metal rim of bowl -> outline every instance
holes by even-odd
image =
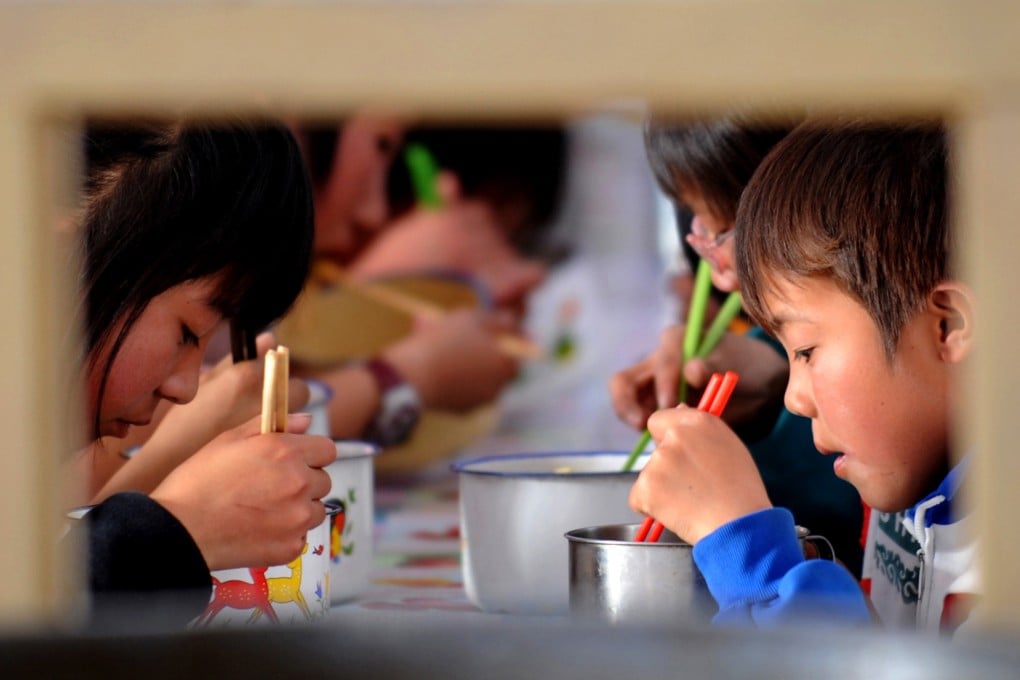
[[[310,394],[309,402],[305,405],[304,409],[314,409],[325,405],[334,397],[334,389],[324,382],[319,380],[306,378],[305,381],[309,386]]]
[[[564,537],[569,542],[591,545],[635,545],[666,548],[674,548],[678,546],[692,548],[693,546],[685,541],[640,542],[633,540],[627,540],[604,538],[596,538],[578,535],[581,532],[589,532],[597,529],[639,527],[640,523],[622,523],[607,525],[597,525],[573,529],[564,533]]]
[[[505,454],[476,457],[451,463],[450,468],[454,472],[473,475],[500,477],[551,478],[559,479],[588,477],[636,476],[640,470],[634,469],[628,471],[618,470],[582,471],[566,473],[551,471],[515,471],[471,469],[471,466],[494,462],[527,459],[544,459],[562,457],[592,458],[597,457],[619,457],[623,462],[631,454],[627,451],[617,450],[608,450],[604,451],[569,451]],[[646,453],[641,456],[651,455]]]

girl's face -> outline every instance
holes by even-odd
[[[114,360],[108,376],[102,403],[98,405],[99,431],[96,436],[125,437],[132,425],[144,425],[150,421],[159,402],[164,399],[176,403],[186,403],[194,397],[197,390],[200,367],[206,348],[223,316],[209,302],[218,284],[217,278],[204,278],[183,283],[169,289],[151,300],[129,332]],[[95,413],[102,375],[109,349],[104,347],[99,350],[98,361],[93,362],[86,378],[88,413]]]
[[[707,203],[700,192],[690,187],[680,188],[679,199],[694,215],[692,223],[692,233],[687,236],[687,241],[701,257],[712,265],[712,282],[719,289],[726,292],[740,290],[735,268],[734,222],[718,216]]]
[[[345,263],[354,258],[377,233],[389,218],[389,207],[386,188],[388,171],[403,140],[403,126],[392,120],[367,116],[356,116],[346,122],[341,132],[338,150],[329,180],[316,191],[315,248],[316,253]]]
[[[767,299],[769,312],[777,322],[778,336],[790,358],[790,374],[785,401],[789,411],[811,418],[814,444],[823,455],[834,455],[834,473],[856,486],[864,502],[881,511],[898,511],[913,505],[937,485],[948,469],[949,365],[939,357],[939,321],[928,311],[919,312],[904,328],[892,363],[887,360],[878,328],[863,306],[826,279],[799,278],[781,282]]]

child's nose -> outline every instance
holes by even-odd
[[[787,410],[796,415],[812,418],[815,416],[814,404],[809,391],[803,380],[795,377],[795,371],[791,372],[784,398],[784,404]]]
[[[160,386],[159,395],[172,403],[183,404],[190,402],[197,393],[202,355],[196,351],[188,354],[192,355],[182,360]]]
[[[373,182],[357,204],[354,216],[354,220],[360,230],[367,232],[374,232],[379,230],[386,222],[389,217],[389,206],[384,181],[380,183]]]

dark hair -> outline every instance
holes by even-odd
[[[562,124],[507,125],[489,124],[422,125],[408,130],[405,142],[422,144],[429,149],[440,167],[457,175],[463,196],[483,199],[498,213],[505,208],[515,219],[504,225],[509,230],[508,236],[523,252],[536,253],[546,247],[544,230],[551,224],[560,206],[566,176],[567,136]],[[406,164],[398,161],[393,165],[388,180],[389,196],[396,214],[413,206],[415,197]]]
[[[888,358],[894,355],[902,327],[920,308],[935,285],[950,275],[951,234],[948,223],[949,180],[946,137],[942,126],[931,122],[885,123],[872,120],[829,123],[805,123],[784,139],[765,160],[746,189],[737,217],[737,267],[746,309],[766,331],[775,332],[765,300],[776,281],[796,277],[825,277],[860,302],[879,327]]]
[[[111,364],[130,328],[153,298],[180,283],[213,275],[221,275],[220,286],[211,302],[226,317],[255,332],[285,313],[302,289],[310,266],[313,237],[312,197],[307,173],[297,144],[288,129],[271,123],[155,123],[128,125],[92,124],[85,134],[86,174],[82,217],[84,318],[86,361],[93,363],[100,347],[110,346],[99,394],[101,401]]]
[[[304,152],[304,156],[313,188],[320,189],[327,183],[332,173],[338,151],[341,138],[342,120],[337,120],[329,123],[311,122],[296,129],[295,133]]]
[[[712,119],[678,122],[661,119],[650,119],[645,127],[645,147],[654,177],[666,195],[679,204],[680,186],[686,185],[700,193],[711,210],[719,217],[734,221],[741,194],[758,165],[772,147],[794,127],[795,122],[788,120],[757,120],[735,115]]]

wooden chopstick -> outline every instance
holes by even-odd
[[[412,316],[427,319],[436,319],[448,314],[447,310],[436,304],[398,290],[378,285],[369,285],[352,278],[337,264],[328,260],[320,260],[315,263],[312,278],[320,283],[331,284],[340,283],[350,286],[365,296],[383,305]],[[500,333],[497,338],[497,346],[506,355],[519,360],[530,360],[542,358],[545,352],[535,343],[519,335],[508,333]]]
[[[721,416],[726,404],[734,389],[739,376],[734,372],[729,371],[724,374],[713,373],[697,407],[699,410],[706,411],[716,416]],[[665,527],[650,516],[645,518],[635,537],[635,542],[657,542]]]
[[[289,350],[280,344],[276,349],[271,349],[267,352],[265,360],[261,421],[261,433],[286,432],[288,407]]]

